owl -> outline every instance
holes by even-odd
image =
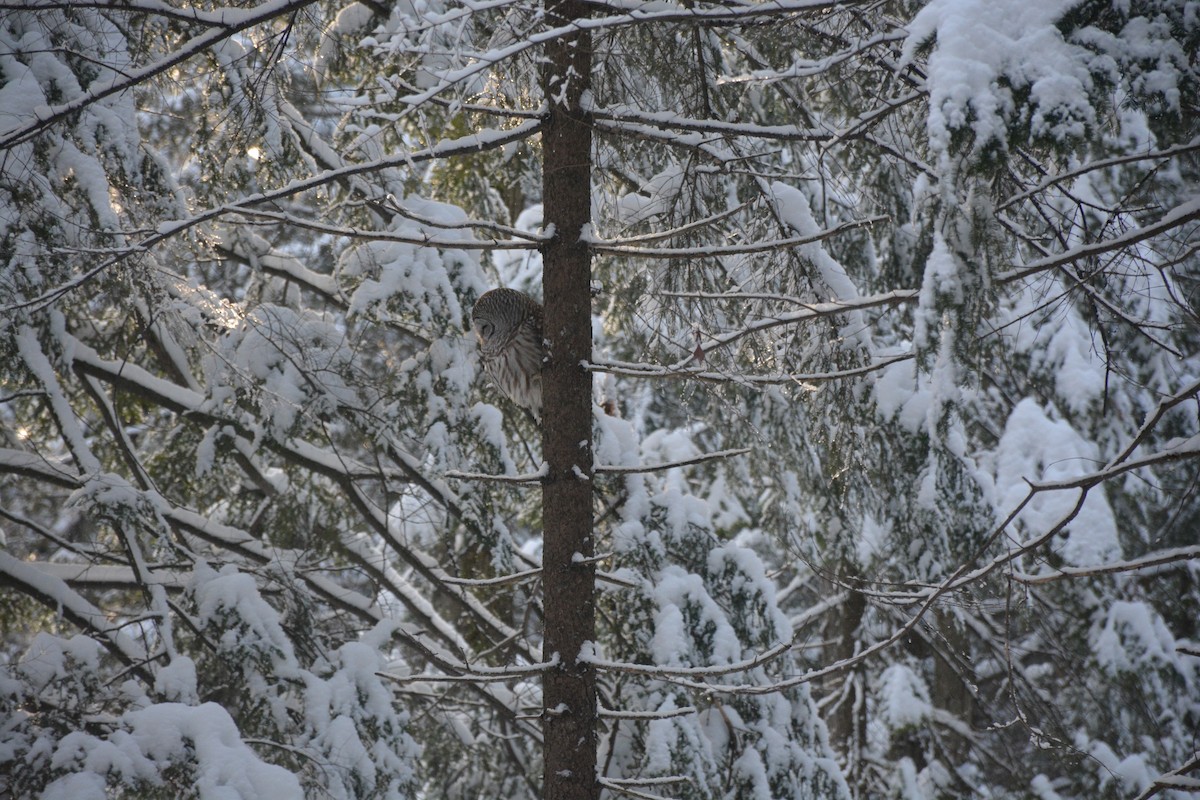
[[[543,310],[541,305],[524,293],[508,288],[497,288],[484,293],[476,302],[471,313],[483,366],[492,380],[515,403],[527,409],[540,421],[542,408],[542,369],[545,352],[543,337]]]

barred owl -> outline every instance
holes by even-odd
[[[542,407],[542,381],[541,372],[545,350],[543,340],[543,310],[541,305],[524,293],[508,288],[497,288],[484,293],[474,305],[471,314],[483,365],[489,376],[502,391],[517,404],[529,410],[540,422]]]

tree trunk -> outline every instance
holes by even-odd
[[[863,675],[857,666],[834,674],[826,684],[825,691],[844,695],[826,719],[831,744],[844,755],[844,774],[857,797],[865,796],[865,778],[863,758],[866,748],[866,708]],[[833,663],[853,657],[858,651],[859,631],[866,608],[866,597],[863,593],[851,590],[847,600],[830,619],[826,629],[826,637],[832,644],[826,648],[826,663]],[[844,563],[843,574],[851,574],[849,565]],[[836,587],[830,584],[829,591],[836,591]]]
[[[543,373],[543,451],[549,471],[543,487],[544,550],[543,559],[545,621],[544,654],[561,660],[560,667],[547,673],[544,682],[544,797],[548,800],[595,800],[600,796],[596,768],[596,690],[594,669],[577,662],[582,645],[594,638],[595,616],[593,553],[591,378],[580,362],[591,359],[590,254],[580,235],[591,220],[591,129],[580,104],[583,93],[589,86],[592,56],[590,35],[580,31],[548,44],[541,83],[549,107],[542,137],[544,221],[555,233],[543,249],[544,328],[550,354]],[[587,4],[569,0],[547,3],[548,24],[556,27],[587,16]]]

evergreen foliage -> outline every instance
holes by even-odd
[[[0,795],[35,798],[174,797],[537,798],[543,787],[544,675],[557,668],[544,644],[542,446],[537,425],[487,385],[467,333],[472,302],[495,284],[561,303],[542,287],[542,255],[552,253],[557,197],[543,195],[544,126],[566,95],[542,69],[548,50],[586,30],[595,58],[588,91],[578,98],[594,143],[575,155],[590,173],[593,346],[591,373],[596,634],[580,655],[598,679],[597,788],[608,798],[1187,798],[1197,787],[1200,716],[1200,283],[1200,14],[1191,0],[1077,0],[587,4],[588,16],[567,23],[537,2],[264,0],[256,5],[28,2],[0,13]]]

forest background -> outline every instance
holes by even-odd
[[[382,798],[1183,798],[1200,791],[1200,194],[1200,4],[1183,0],[549,1],[520,0],[208,3],[0,1],[0,795],[21,797]],[[546,301],[548,413],[539,427],[483,376],[468,321],[474,299],[501,284]]]

